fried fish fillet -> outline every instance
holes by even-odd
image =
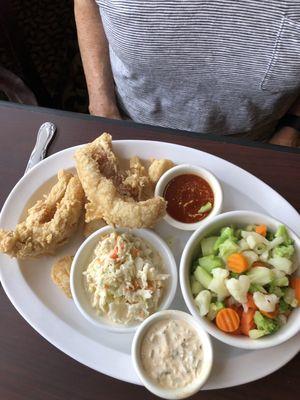
[[[166,213],[166,203],[164,199],[160,197],[154,197],[144,201],[136,201],[131,197],[124,195],[118,187],[122,187],[123,182],[118,173],[118,165],[116,157],[112,150],[111,136],[107,133],[103,133],[100,137],[76,151],[75,156],[78,175],[88,200],[86,207],[86,222],[103,218],[108,224],[131,228],[152,227]]]
[[[53,253],[57,248],[65,243],[73,234],[77,227],[84,204],[84,192],[78,177],[61,170],[58,174],[58,181],[52,188],[47,196],[42,200],[38,200],[33,207],[28,210],[26,219],[18,224],[15,229],[7,231],[0,229],[0,251],[14,257],[21,259],[30,258]]]
[[[132,197],[137,201],[141,201],[149,199],[154,196],[154,185],[150,180],[146,169],[139,158],[139,157],[135,156],[130,159],[129,169],[126,173],[126,177],[123,183],[126,186],[131,188]]]
[[[148,172],[148,173],[150,180],[153,184],[156,184],[162,175],[168,170],[173,167],[174,167],[174,163],[170,160],[166,159],[162,159],[158,160],[157,159],[153,159],[149,167]]]
[[[53,283],[59,287],[61,289],[62,289],[68,298],[72,298],[72,296],[70,288],[70,271],[72,262],[74,257],[68,255],[61,258],[54,263],[51,269],[51,276]]]

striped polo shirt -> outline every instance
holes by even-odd
[[[278,121],[300,94],[300,0],[290,0],[218,0],[97,0],[109,46],[111,63],[119,105],[125,114],[136,122],[214,134],[239,134],[254,138],[266,139],[273,132]]]

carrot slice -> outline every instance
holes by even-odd
[[[255,231],[257,233],[265,237],[267,233],[267,229],[266,225],[263,224],[261,225],[256,226]]]
[[[241,319],[240,329],[242,334],[249,336],[249,331],[255,328],[254,315],[256,311],[255,309],[249,308],[247,312],[243,312]]]
[[[239,253],[232,253],[227,259],[227,265],[229,270],[236,273],[241,273],[247,270],[249,265],[248,266],[248,262],[246,258],[243,254]]]
[[[231,308],[223,308],[217,313],[216,320],[216,324],[219,329],[223,331],[228,333],[236,331],[238,328],[240,323],[240,319],[239,316],[237,312]]]
[[[247,301],[246,305],[248,308],[249,309],[257,310],[257,307],[255,303],[254,304],[253,295],[251,293],[247,293]]]
[[[293,277],[291,280],[291,286],[295,291],[295,296],[298,301],[298,302],[300,306],[300,277]]]

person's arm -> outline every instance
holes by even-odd
[[[300,145],[300,132],[292,127],[286,126],[282,126],[278,131],[277,130],[269,142],[272,144],[282,145],[284,146],[295,147]],[[298,99],[293,106],[289,109],[288,113],[300,117],[300,99]]]
[[[91,114],[111,118],[121,118],[117,105],[109,56],[109,52],[107,40],[104,31],[98,7],[94,0],[74,0],[74,8],[78,39],[83,66],[86,79],[89,97],[89,110]]]

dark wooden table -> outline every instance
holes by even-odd
[[[58,126],[58,133],[50,149],[50,153],[91,140],[104,131],[110,132],[115,139],[141,139],[165,141],[189,146],[212,153],[236,164],[252,173],[270,185],[287,199],[296,209],[300,210],[300,151],[227,138],[182,132],[120,121],[113,121],[95,117],[52,110],[15,105],[10,103],[0,102],[0,185],[1,189],[0,198],[1,206],[15,183],[22,177],[30,153],[34,145],[38,128],[44,121],[52,121]],[[151,399],[155,397],[141,387],[118,381],[91,370],[70,358],[51,345],[31,328],[14,309],[1,287],[0,297],[0,400],[62,400]],[[295,399],[299,397],[300,357],[298,355],[284,367],[271,375],[256,382],[228,389],[200,392],[194,398],[210,400],[281,399]],[[239,371],[231,371],[235,375]]]

